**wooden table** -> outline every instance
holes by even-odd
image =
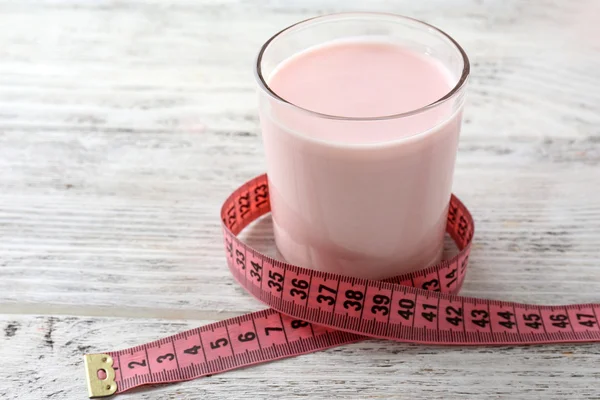
[[[131,346],[214,321],[264,308],[236,285],[225,267],[218,213],[222,201],[237,185],[265,170],[258,123],[252,66],[258,47],[273,33],[299,19],[333,11],[366,9],[363,1],[272,0],[170,1],[0,0],[0,399],[86,399],[82,354]],[[600,60],[599,1],[438,0],[425,2],[369,0],[369,9],[407,14],[438,25],[456,38],[470,55],[473,71],[453,190],[473,209],[477,227],[471,266],[463,294],[534,303],[600,302]],[[147,389],[119,397],[124,399],[351,398],[445,399],[450,398],[600,398],[600,344],[486,348],[442,348],[369,341],[171,386]],[[269,224],[255,231],[253,241],[273,248]]]

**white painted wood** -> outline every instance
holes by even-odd
[[[243,369],[179,384],[150,388],[116,397],[126,399],[217,399],[244,398],[248,399],[305,397],[312,398],[381,398],[444,399],[456,397],[482,398],[580,398],[598,395],[598,365],[600,354],[598,345],[562,346],[538,346],[525,349],[511,347],[493,348],[440,348],[407,345],[381,341],[368,341],[295,358]],[[8,327],[9,337],[4,336],[3,365],[0,393],[2,399],[87,398],[80,354],[114,346],[117,340],[121,346],[130,346],[211,322],[206,320],[161,320],[142,318],[106,318],[20,315],[0,317],[0,322]]]
[[[236,285],[226,271],[219,234],[219,204],[237,184],[264,171],[251,67],[257,49],[268,36],[292,22],[321,13],[368,8],[363,1],[269,0],[169,1],[0,0],[0,328],[0,399],[80,399],[86,397],[81,354],[134,345],[219,319],[264,308]],[[455,192],[472,208],[477,224],[471,266],[463,294],[535,303],[600,302],[600,59],[599,2],[437,0],[426,2],[370,0],[368,9],[408,14],[440,26],[462,43],[472,59],[473,72],[455,177]],[[484,348],[436,348],[371,341],[176,385],[135,392],[122,398],[350,398],[600,398],[599,345]],[[268,219],[253,228],[249,238],[257,247],[274,252]]]

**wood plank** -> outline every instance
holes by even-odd
[[[308,355],[230,372],[175,385],[138,390],[119,399],[160,399],[209,398],[213,399],[248,398],[389,398],[442,399],[459,397],[478,398],[592,398],[598,394],[600,351],[597,345],[571,345],[483,348],[415,346],[381,341],[367,341]],[[66,398],[81,399],[87,397],[81,354],[134,345],[212,321],[182,321],[129,318],[87,318],[66,316],[24,316],[0,315],[0,351],[3,355],[3,366],[0,370],[0,398],[8,400],[39,398]]]

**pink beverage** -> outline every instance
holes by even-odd
[[[260,86],[260,113],[267,163],[275,238],[279,251],[288,262],[319,270],[366,278],[378,279],[424,268],[441,260],[444,235],[469,65],[464,51],[447,35],[433,27],[411,19],[387,14],[351,13],[321,17],[297,24],[279,33],[263,47],[257,62],[257,74]]]

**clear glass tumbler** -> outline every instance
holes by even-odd
[[[343,13],[319,17],[300,22],[277,33],[263,45],[257,58],[255,74],[259,88],[259,111],[267,164],[275,239],[278,250],[288,262],[305,267],[363,278],[380,279],[424,268],[441,260],[445,228],[469,68],[469,61],[463,49],[446,33],[428,24],[402,16],[377,13]],[[284,60],[308,48],[336,40],[359,37],[400,44],[439,60],[451,73],[454,86],[444,97],[422,108],[400,114],[372,118],[332,116],[304,109],[287,101],[269,87],[269,77]],[[344,129],[357,135],[374,136],[378,131],[391,128],[398,132],[398,138],[381,142],[351,143],[319,139],[317,130]]]

